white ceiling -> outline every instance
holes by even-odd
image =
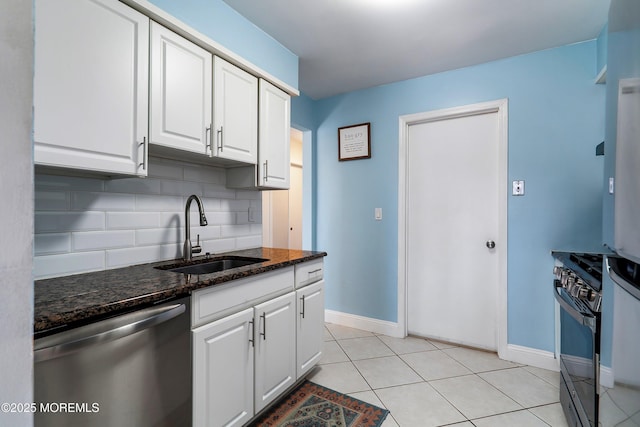
[[[299,57],[299,89],[311,98],[318,99],[337,94],[481,63],[544,49],[596,38],[606,22],[610,0],[223,0]]]

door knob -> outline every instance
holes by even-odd
[[[486,244],[487,248],[492,249],[494,249],[496,245],[494,241],[492,240],[490,240],[486,242]]]

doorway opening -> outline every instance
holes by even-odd
[[[262,218],[263,246],[280,248],[303,249],[303,132],[292,128],[290,134],[290,190],[281,190],[263,191],[262,196],[262,208],[263,214]]]

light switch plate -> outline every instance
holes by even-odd
[[[375,219],[377,220],[381,220],[382,218],[382,208],[375,208],[374,213]]]
[[[523,196],[525,193],[525,182],[522,180],[516,180],[511,184],[513,184],[512,193],[515,196]]]

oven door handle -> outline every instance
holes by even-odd
[[[582,325],[589,327],[595,334],[596,328],[596,319],[594,316],[588,315],[579,311],[565,300],[560,293],[565,290],[560,282],[557,278],[554,282],[554,294],[556,299],[562,308],[569,314],[577,321]]]

